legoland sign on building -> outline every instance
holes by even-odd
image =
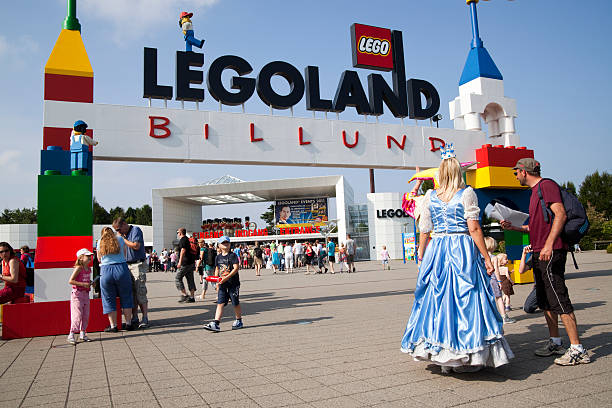
[[[484,144],[486,138],[483,132],[405,125],[361,122],[239,113],[97,104],[84,104],[46,100],[44,109],[45,127],[63,127],[77,116],[87,122],[100,143],[94,150],[94,158],[98,160],[215,163],[404,169],[417,166],[434,167],[439,163],[439,155],[432,147],[432,140],[454,143],[458,156],[470,158],[475,148]],[[357,24],[350,28],[354,67],[391,72],[392,83],[388,83],[380,73],[369,73],[365,88],[355,70],[347,70],[341,73],[333,98],[330,91],[319,89],[319,66],[307,66],[302,71],[285,61],[273,61],[266,64],[252,77],[254,69],[246,59],[233,55],[224,55],[214,59],[206,73],[201,69],[205,59],[203,53],[176,51],[176,61],[158,61],[156,48],[144,48],[143,97],[150,99],[174,99],[186,102],[202,102],[205,97],[205,89],[191,86],[205,83],[209,95],[221,104],[233,106],[243,104],[257,93],[258,98],[273,109],[290,109],[305,99],[306,109],[314,112],[339,113],[353,107],[360,115],[381,116],[385,107],[397,118],[421,120],[430,118],[438,112],[440,101],[438,93],[430,82],[420,79],[406,79],[402,33],[394,30]],[[158,64],[176,64],[176,81],[174,85],[160,84],[157,77]],[[290,91],[285,95],[280,95],[272,88],[271,81],[275,75],[287,81]],[[228,89],[222,82],[222,74],[228,70],[235,72]]]

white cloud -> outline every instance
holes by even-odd
[[[21,151],[13,150],[7,150],[0,153],[0,168],[3,172],[8,170],[9,171],[18,169],[18,160],[22,153]]]
[[[21,35],[14,38],[8,38],[5,36],[0,36],[0,57],[3,57],[3,62],[10,67],[19,69],[23,68],[31,57],[39,52],[39,44],[34,39],[34,38],[28,35]],[[28,50],[28,52],[24,52],[24,50]]]
[[[120,45],[126,45],[131,44],[134,38],[141,38],[148,32],[154,30],[159,24],[174,21],[178,28],[178,18],[181,11],[194,12],[195,15],[202,14],[205,9],[215,4],[219,0],[133,0],[129,1],[121,0],[81,0],[78,7],[89,15],[112,24],[113,33],[113,40]]]

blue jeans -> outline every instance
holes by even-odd
[[[133,308],[132,276],[126,263],[120,263],[105,265],[101,265],[100,270],[100,279],[101,295],[103,306],[103,313],[106,314],[116,311],[116,297],[119,296],[122,309],[129,309]]]
[[[192,46],[196,46],[197,48],[201,48],[204,41],[200,40],[199,40],[194,37],[194,31],[192,30],[187,30],[185,36],[184,34],[184,38],[186,43],[186,51],[192,51]]]
[[[89,150],[89,146],[78,143],[72,143],[70,148],[71,154],[71,170],[86,169],[88,168]]]

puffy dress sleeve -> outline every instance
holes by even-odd
[[[417,201],[416,210],[416,215],[419,221],[419,229],[421,233],[430,233],[433,229],[433,224],[430,211],[430,198],[432,190],[428,190],[423,198]]]
[[[466,220],[475,220],[480,221],[480,209],[478,206],[478,200],[476,195],[472,187],[467,187],[464,192],[462,197],[462,201],[464,208],[465,216]]]

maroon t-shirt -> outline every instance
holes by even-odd
[[[538,186],[541,186],[541,190],[543,198],[548,208],[553,203],[562,203],[560,190],[556,183],[551,180],[543,179],[532,188],[529,207],[529,235],[532,248],[534,252],[540,252],[543,248],[545,244],[552,227],[552,219],[549,219],[549,223],[545,223],[542,207],[540,203],[538,191]],[[567,247],[563,242],[559,236],[553,244],[553,250],[562,249],[567,249]]]

